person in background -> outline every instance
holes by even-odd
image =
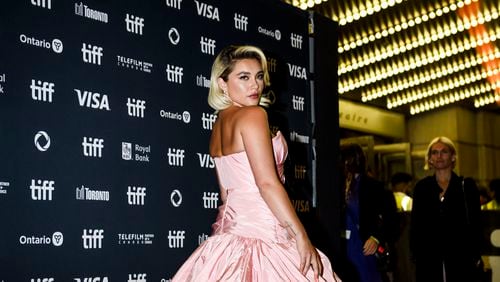
[[[483,209],[483,208],[486,204],[492,200],[491,194],[489,190],[486,186],[478,186],[478,190],[479,194],[481,208]]]
[[[415,280],[414,266],[411,260],[408,246],[409,244],[409,226],[410,212],[412,208],[413,199],[408,195],[412,193],[413,181],[413,177],[409,173],[403,172],[397,172],[391,178],[391,190],[393,193],[395,198],[400,220],[400,236],[394,247],[394,282],[411,282]]]
[[[399,172],[394,174],[391,178],[391,189],[394,194],[398,211],[411,211],[412,203],[413,201],[409,194],[412,188],[413,178],[410,174],[403,172]]]
[[[367,174],[365,154],[359,144],[348,144],[342,146],[340,152],[340,162],[343,179],[344,194],[345,198],[344,205],[345,229],[342,233],[345,245],[347,258],[346,269],[342,269],[344,276],[339,273],[343,279],[347,281],[374,282],[387,281],[386,269],[381,269],[381,265],[376,256],[383,257],[389,243],[393,243],[398,235],[399,224],[397,216],[395,200],[391,193],[384,188],[384,184],[371,177]]]
[[[437,137],[428,144],[425,169],[432,169],[434,174],[418,181],[414,189],[410,226],[410,246],[412,257],[415,263],[417,282],[450,282],[475,281],[476,267],[481,264],[480,249],[481,236],[479,196],[475,181],[470,178],[459,177],[453,170],[457,161],[457,151],[452,141],[446,137]]]
[[[287,146],[284,136],[278,131],[274,137],[270,130],[266,110],[259,106],[264,87],[269,85],[269,77],[265,55],[260,48],[252,46],[227,46],[217,55],[212,67],[210,87],[208,98],[209,105],[217,111],[217,118],[213,125],[209,148],[210,155],[214,158],[222,201],[216,221],[212,226],[212,235],[200,245],[180,268],[172,281],[339,281],[332,269],[329,259],[313,246],[289,199],[283,184],[284,180],[284,163],[287,156]]]
[[[491,201],[487,202],[487,203],[482,205],[480,209],[487,210],[500,210],[500,178],[496,178],[496,179],[491,180],[489,184],[489,190],[491,197]]]

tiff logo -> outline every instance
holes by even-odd
[[[183,166],[183,162],[185,155],[184,157],[185,150],[172,148],[168,148],[168,155],[167,153],[168,159],[168,164],[172,166]]]
[[[144,282],[148,281],[146,279],[147,274],[142,273],[140,274],[129,274],[128,278],[129,277],[127,282]]]
[[[169,230],[168,239],[169,248],[183,248],[183,245],[185,237],[185,231],[181,230],[173,230],[175,231]]]
[[[84,156],[89,157],[97,157],[101,158],[102,156],[102,152],[104,145],[104,141],[103,139],[88,137],[83,137],[82,148],[83,146],[83,152]]]
[[[54,181],[44,180],[36,180],[32,179],[30,187],[32,200],[44,200],[52,201],[52,193],[55,189],[54,185],[55,183]]]
[[[30,282],[53,282],[55,281],[54,278],[31,278]],[[3,280],[1,281],[3,282]]]
[[[83,229],[82,239],[83,241],[83,245],[84,249],[98,249],[102,248],[102,242],[104,237],[103,232],[104,234],[104,229]]]
[[[167,76],[167,80],[170,82],[174,82],[182,85],[183,69],[182,67],[175,66],[168,64],[167,63],[166,72]]]
[[[304,111],[304,97],[298,96],[293,95],[292,98],[292,105],[294,110],[300,111]]]
[[[205,154],[197,153],[198,157],[199,157],[200,167],[205,168],[214,168],[215,166],[214,160],[213,159],[209,154]]]
[[[247,31],[248,19],[248,17],[235,13],[234,16],[234,25],[236,29],[240,30]]]
[[[128,186],[127,196],[127,200],[129,205],[144,205],[146,194],[146,189],[147,188],[143,187]]]
[[[268,67],[268,71],[274,73],[276,72],[277,64],[277,60],[274,58],[268,58],[267,63]]]
[[[146,101],[133,98],[127,98],[127,102],[126,104],[127,108],[127,112],[129,116],[144,118],[145,111],[146,107]]]
[[[35,81],[34,79],[31,80],[31,84],[30,86],[32,99],[38,101],[42,101],[51,103],[52,102],[52,98],[55,91],[54,88],[54,83],[47,82],[43,82],[39,80]]]
[[[141,35],[143,34],[144,20],[145,19],[137,16],[131,15],[130,16],[127,12],[125,20],[126,26],[126,30],[129,32]]]
[[[291,45],[293,48],[302,49],[302,36],[297,34],[291,33],[291,38],[290,36],[291,44]]]
[[[169,7],[174,8],[180,10],[181,8],[181,4],[183,0],[165,0],[166,5]]]
[[[219,194],[215,192],[204,192],[203,195],[203,207],[206,209],[215,209],[217,208],[218,196]]]
[[[82,57],[84,62],[94,64],[101,65],[101,59],[103,55],[103,48],[98,46],[94,46],[90,44],[83,43],[81,51],[82,51]]]
[[[51,9],[51,0],[31,0],[31,3],[32,5],[44,8]]]
[[[303,165],[295,165],[294,169],[294,173],[295,179],[305,179],[306,171],[306,167]]]
[[[214,123],[217,117],[216,115],[207,113],[202,113],[202,118],[201,116],[203,130],[204,129],[207,130],[212,130],[213,126]]]
[[[205,54],[214,55],[215,52],[216,42],[215,40],[201,36],[200,43],[201,48],[201,52]]]
[[[102,110],[104,109],[108,111],[110,111],[108,96],[106,94],[94,93],[86,90],[82,91],[78,89],[74,89],[74,90],[77,94],[79,104],[81,107],[85,107]]]

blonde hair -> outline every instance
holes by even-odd
[[[431,154],[432,148],[435,144],[440,143],[444,144],[445,145],[450,149],[451,153],[451,154],[455,156],[452,161],[452,166],[454,169],[456,162],[457,154],[455,145],[454,144],[449,138],[442,136],[433,139],[429,144],[427,148],[427,152],[425,156],[425,161],[424,170],[428,170],[434,167],[433,166],[430,162],[429,163]]]
[[[229,74],[233,71],[235,65],[239,60],[248,59],[256,59],[260,64],[262,68],[264,76],[263,75],[264,86],[269,86],[270,82],[266,59],[265,55],[261,49],[257,47],[248,45],[238,46],[234,45],[230,45],[221,50],[215,59],[212,66],[210,81],[210,86],[208,98],[208,104],[217,111],[225,109],[232,105],[232,102],[228,95],[224,93],[222,89],[220,88],[217,80],[220,78],[227,82]]]

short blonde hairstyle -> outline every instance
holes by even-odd
[[[220,78],[227,82],[229,74],[233,71],[235,65],[239,60],[248,59],[256,59],[260,64],[262,68],[264,77],[263,76],[264,86],[269,86],[270,82],[266,59],[265,55],[261,49],[257,47],[248,45],[238,46],[234,45],[230,45],[221,50],[215,59],[212,66],[210,81],[210,88],[208,98],[208,104],[217,111],[225,109],[232,105],[232,102],[228,95],[224,94],[223,90],[220,88],[217,80]]]
[[[455,157],[452,161],[452,167],[454,168],[456,163],[457,155],[457,153],[456,148],[454,144],[449,138],[442,136],[433,139],[429,144],[427,148],[427,152],[425,157],[425,161],[424,170],[428,170],[434,167],[433,166],[430,162],[429,164],[432,149],[432,145],[433,146],[438,143],[441,143],[447,146],[450,150],[452,155],[456,156]]]

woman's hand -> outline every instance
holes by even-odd
[[[363,247],[363,253],[365,256],[372,255],[375,253],[379,243],[373,236],[370,236],[366,241]]]
[[[306,274],[311,266],[312,270],[313,268],[315,280],[318,281],[319,277],[323,272],[323,266],[319,255],[315,247],[311,243],[308,237],[304,234],[305,235],[300,235],[296,237],[296,241],[297,247],[300,257],[300,264],[299,269],[303,275],[307,275]]]

